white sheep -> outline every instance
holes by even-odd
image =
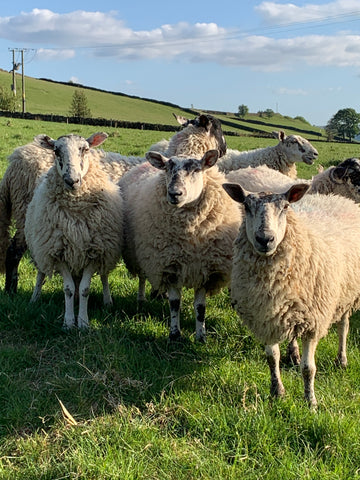
[[[24,232],[25,216],[27,208],[39,179],[54,165],[54,152],[43,145],[43,135],[37,135],[33,142],[17,148],[9,157],[9,165],[0,183],[0,273],[6,273],[5,291],[15,293],[17,289],[18,277],[18,265],[27,248]],[[88,154],[95,161],[100,162],[103,169],[114,182],[118,181],[124,173],[137,164],[144,162],[145,157],[125,156],[117,153],[91,148]],[[100,133],[87,139],[90,146],[95,147],[94,139],[103,138],[102,143],[107,137],[107,133]],[[13,218],[15,223],[15,234],[10,239],[10,226]]]
[[[124,243],[123,258],[130,273],[139,276],[139,286],[138,301],[145,300],[145,279],[149,280],[154,290],[160,293],[167,292],[170,308],[170,339],[177,339],[180,335],[180,308],[182,287],[194,288],[194,305],[196,320],[196,338],[200,341],[205,341],[205,294],[214,294],[222,287],[229,284],[232,261],[232,245],[237,232],[240,220],[240,211],[236,204],[228,197],[221,186],[225,179],[215,166],[218,156],[218,150],[210,150],[200,159],[181,157],[173,157],[169,159],[157,152],[147,152],[146,157],[151,164],[144,164],[131,170],[121,179],[120,184],[124,193]]]
[[[292,178],[296,178],[297,174],[296,163],[301,162],[311,165],[318,155],[317,150],[313,147],[309,141],[298,135],[294,135],[286,136],[284,132],[275,132],[279,141],[278,145],[241,152],[237,150],[228,149],[226,154],[219,160],[218,165],[219,170],[225,173],[241,168],[245,168],[251,166],[255,167],[264,164]]]
[[[270,191],[274,193],[282,193],[289,189],[295,183],[309,183],[308,194],[325,194],[340,195],[352,199],[356,203],[360,203],[360,161],[356,158],[349,158],[340,163],[336,166],[333,166],[316,175],[310,180],[299,179],[293,180],[277,171],[269,168],[265,164],[255,168],[249,167],[230,172],[226,176],[227,181],[238,183],[247,191],[255,192]],[[297,366],[300,362],[300,358],[299,347],[295,338],[288,344],[288,357],[291,362]]]
[[[245,216],[234,245],[234,255],[231,285],[232,301],[240,317],[260,341],[266,345],[266,353],[271,375],[271,394],[281,396],[285,391],[281,380],[279,363],[280,357],[279,342],[301,337],[303,348],[301,363],[305,396],[310,405],[316,405],[314,382],[316,370],[314,355],[319,340],[326,335],[329,328],[333,323],[338,323],[339,341],[338,361],[342,366],[346,366],[346,338],[349,326],[349,314],[360,307],[360,210],[354,202],[341,196],[323,195],[307,195],[298,203],[310,185],[304,184],[293,185],[287,192],[280,194],[246,192],[239,184],[224,184],[224,188],[234,200],[244,206]]]
[[[91,278],[95,272],[106,278],[109,272],[114,269],[121,255],[123,228],[123,204],[119,187],[111,181],[91,152],[90,146],[102,144],[107,134],[96,133],[88,139],[75,135],[67,135],[55,140],[45,135],[37,138],[42,146],[52,150],[55,155],[55,164],[46,174],[39,183],[28,206],[25,223],[25,237],[32,257],[39,272],[36,286],[32,299],[35,300],[39,294],[37,290],[45,275],[50,276],[55,272],[61,273],[64,282],[65,304],[64,329],[75,326],[74,299],[76,291],[76,280],[80,279],[79,290],[78,328],[87,328],[89,324],[87,307]],[[104,303],[111,303],[110,293],[104,291]]]

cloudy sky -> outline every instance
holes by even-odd
[[[242,103],[252,112],[270,108],[284,115],[305,117],[312,125],[324,125],[339,109],[351,107],[360,113],[360,0],[295,0],[291,1],[231,0],[214,1],[194,0],[125,1],[105,0],[101,2],[63,0],[59,2],[18,0],[3,3],[0,13],[0,68],[10,70],[12,66],[12,54],[9,49],[25,49],[25,74],[37,78],[49,78],[62,81],[72,80],[88,86],[171,102],[182,106],[235,112]]]

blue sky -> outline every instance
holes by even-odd
[[[25,74],[33,77],[75,82],[107,90],[172,102],[181,106],[236,112],[239,105],[246,104],[252,113],[269,108],[284,115],[305,117],[312,125],[324,125],[339,109],[350,107],[359,112],[360,58],[360,0],[296,0],[290,1],[234,0],[210,1],[197,0],[167,1],[126,1],[104,0],[100,2],[63,0],[59,2],[18,0],[14,2],[3,2],[0,14],[0,68],[11,70],[12,55],[9,49],[25,49]]]

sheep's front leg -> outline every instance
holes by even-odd
[[[176,340],[181,337],[180,324],[180,317],[181,295],[181,290],[175,287],[168,287],[168,298],[170,310],[170,332],[169,336],[170,340]]]
[[[113,303],[108,280],[108,275],[106,274],[102,275],[101,274],[101,278],[103,289],[103,302],[105,306],[111,306]]]
[[[339,340],[338,355],[337,353],[336,363],[340,366],[345,368],[347,365],[347,353],[346,351],[347,337],[349,329],[349,312],[346,312],[342,317],[340,321],[337,326],[338,336]]]
[[[317,404],[314,388],[314,383],[316,371],[315,356],[315,352],[317,345],[318,341],[313,338],[306,337],[302,338],[303,352],[300,365],[304,383],[304,395],[310,406],[315,407]]]
[[[39,271],[38,270],[37,275],[36,282],[34,290],[30,300],[31,303],[38,301],[40,297],[43,284],[44,284],[45,278],[45,274]]]
[[[202,342],[206,342],[205,320],[206,298],[206,292],[205,288],[201,288],[195,291],[194,302],[194,308],[196,320],[196,340]]]
[[[86,329],[89,327],[88,310],[87,312],[88,306],[88,301],[90,290],[90,286],[92,277],[96,270],[93,265],[88,265],[84,270],[80,283],[79,288],[79,303],[78,324],[78,328],[82,329]]]
[[[271,379],[270,392],[272,396],[280,397],[285,395],[285,389],[282,382],[280,374],[280,349],[278,344],[273,345],[265,345],[265,351],[266,355],[268,364],[270,369]]]
[[[65,296],[65,311],[63,327],[65,329],[69,329],[75,326],[74,302],[75,290],[75,283],[69,270],[66,264],[58,264],[58,270],[61,275],[63,279],[64,290]]]

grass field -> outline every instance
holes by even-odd
[[[111,309],[103,309],[100,279],[94,277],[89,304],[91,331],[64,333],[61,329],[64,305],[61,281],[57,276],[46,282],[40,303],[28,305],[35,281],[35,271],[27,254],[21,263],[19,290],[13,298],[3,293],[4,277],[0,277],[0,480],[54,480],[58,479],[115,480],[165,480],[266,479],[347,480],[360,478],[360,435],[359,420],[360,398],[360,315],[352,316],[348,350],[349,365],[345,372],[336,368],[333,361],[337,352],[337,338],[335,328],[321,341],[317,350],[317,374],[315,386],[319,407],[316,412],[309,410],[303,399],[302,379],[298,368],[283,365],[282,375],[287,394],[284,399],[273,401],[269,396],[269,374],[262,347],[242,324],[230,306],[229,293],[225,290],[208,300],[207,317],[208,342],[204,345],[194,342],[195,325],[192,308],[192,291],[185,290],[182,314],[183,342],[168,343],[168,307],[165,301],[149,301],[142,311],[137,311],[136,298],[137,283],[120,263],[109,279],[115,303]],[[5,170],[7,157],[15,147],[29,141],[38,133],[46,133],[54,137],[71,131],[88,137],[95,130],[91,127],[0,118],[0,176]],[[129,154],[141,154],[156,140],[170,137],[170,133],[119,129],[105,129],[110,135],[103,148]],[[319,143],[315,144],[320,153],[318,163],[327,166],[345,158],[359,155],[359,146]],[[243,150],[268,145],[277,141],[250,137],[227,137],[229,147]],[[316,171],[317,166],[300,165],[298,175],[308,178]],[[60,400],[71,416],[65,417]]]

